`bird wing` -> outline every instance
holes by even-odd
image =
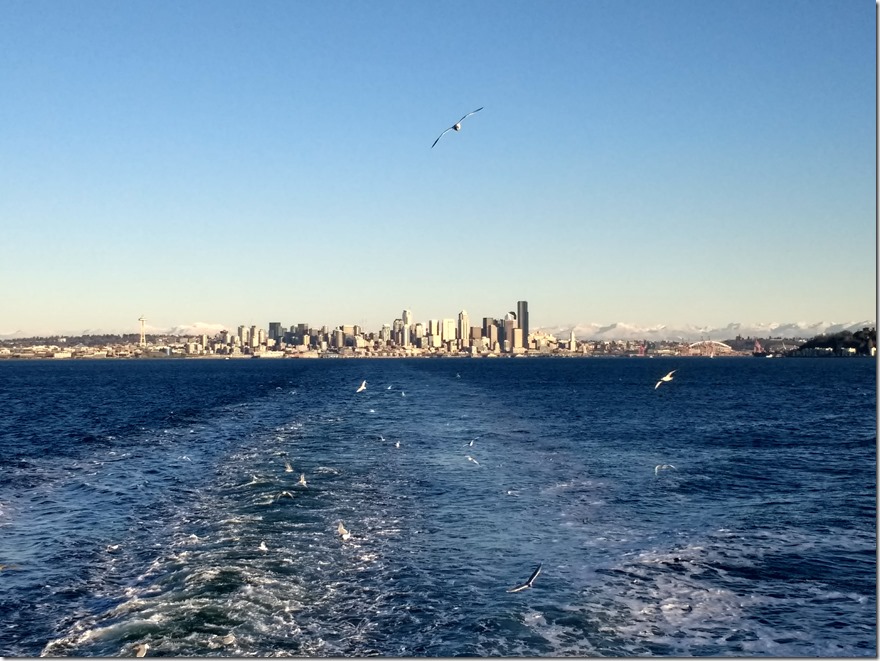
[[[514,587],[506,591],[509,593],[515,593],[530,587],[540,572],[542,568],[542,562],[527,580],[526,582],[521,585]]]
[[[667,378],[671,378],[675,371],[677,371],[678,370],[673,370],[667,374]]]
[[[655,389],[657,389],[662,383],[663,382],[661,378],[660,382],[659,380],[655,386]]]
[[[468,113],[460,119],[458,123],[459,123],[469,116],[474,114],[479,111],[483,109],[483,107],[481,107],[469,113]]]
[[[434,142],[431,147],[432,148],[436,145],[440,138],[448,131],[453,129],[453,127],[449,127],[441,133],[438,137]]]
[[[541,571],[542,567],[542,563],[541,563],[529,578],[526,583],[526,584],[530,586],[537,577]]]

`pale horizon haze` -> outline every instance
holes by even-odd
[[[621,322],[640,326],[877,320],[877,6],[873,0],[802,0],[710,2],[691,0],[413,2],[59,2],[9,0],[0,6],[2,101],[0,105],[0,333],[138,332],[141,314],[152,330],[192,324],[358,324],[375,331],[410,308],[418,322],[468,312],[474,325],[484,316],[501,317],[521,300],[529,301],[531,328]],[[440,133],[477,107],[481,110],[430,147]]]

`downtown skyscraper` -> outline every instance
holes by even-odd
[[[517,320],[518,326],[522,331],[522,346],[527,348],[528,344],[529,326],[529,320],[528,305],[527,301],[517,301]]]

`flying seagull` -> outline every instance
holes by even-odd
[[[479,466],[480,465],[478,461],[469,455],[466,455],[466,459],[474,463]]]
[[[303,487],[307,487],[307,483],[304,474],[305,473],[301,474],[300,478],[297,484],[303,486]]]
[[[349,540],[351,536],[350,532],[346,529],[341,521],[340,521],[338,525],[337,531],[343,541]]]
[[[289,461],[285,461],[285,472],[293,472],[293,469]]]
[[[451,130],[458,132],[461,128],[461,122],[467,117],[476,113],[483,109],[482,107],[468,113],[464,116],[456,123],[452,126],[443,131],[434,142],[431,147],[433,148],[437,143],[442,136],[447,132]]]
[[[135,648],[135,656],[141,658],[145,656],[149,648],[149,643],[140,643]]]
[[[656,389],[664,382],[668,382],[672,380],[673,378],[673,373],[678,370],[673,370],[668,373],[668,374],[664,376],[659,380],[655,386],[655,390]]]
[[[356,392],[358,393],[363,391],[366,390],[366,384],[367,384],[366,380],[364,380]]]
[[[675,466],[670,464],[663,464],[655,466],[655,476],[658,474],[659,470],[667,469],[672,468],[670,469],[675,469],[677,470]]]
[[[532,587],[532,584],[537,577],[543,567],[541,562],[536,569],[524,584],[518,586],[507,590],[507,592],[512,593],[518,592],[528,588]]]

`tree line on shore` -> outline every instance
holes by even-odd
[[[855,332],[845,330],[829,335],[822,335],[816,336],[801,345],[800,350],[811,349],[830,349],[836,353],[840,353],[854,349],[858,355],[870,355],[872,348],[876,346],[876,329],[867,327]]]

